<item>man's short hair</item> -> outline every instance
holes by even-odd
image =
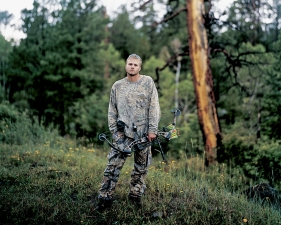
[[[136,54],[132,54],[128,56],[127,60],[130,58],[136,59],[140,61],[140,67],[142,64],[142,60],[140,56]]]

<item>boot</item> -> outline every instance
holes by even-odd
[[[95,211],[102,212],[107,209],[108,209],[112,206],[113,202],[113,200],[110,200],[98,199],[98,202],[95,209],[93,210]]]
[[[141,198],[139,197],[129,195],[128,198],[129,202],[130,202],[138,208],[141,208],[142,204],[141,202]]]

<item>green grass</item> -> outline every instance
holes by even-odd
[[[129,187],[130,174],[133,166],[133,158],[129,158],[123,169],[115,193],[121,198],[114,203],[112,208],[102,213],[95,212],[92,203],[96,196],[105,166],[107,162],[106,155],[109,150],[98,150],[95,146],[85,147],[77,146],[75,141],[68,139],[58,141],[53,141],[40,145],[8,145],[0,144],[0,224],[131,224],[204,224],[208,225],[239,224],[266,224],[270,225],[281,224],[280,208],[272,207],[268,204],[262,206],[259,202],[248,201],[241,191],[249,186],[248,180],[242,175],[238,173],[230,177],[223,166],[210,168],[207,172],[202,169],[203,161],[199,156],[189,159],[173,160],[169,157],[169,164],[162,164],[159,158],[154,158],[153,163],[149,169],[149,173],[146,179],[147,189],[143,201],[142,209],[137,209],[126,200]]]

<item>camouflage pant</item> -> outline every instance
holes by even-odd
[[[106,169],[105,169],[101,187],[99,190],[99,199],[110,200],[114,194],[115,188],[119,178],[120,172],[124,165],[126,160],[127,156],[121,152],[111,148],[111,150],[107,157],[108,159],[108,163]],[[144,180],[146,175],[148,171],[148,167],[150,163],[151,159],[151,147],[149,146],[141,150],[135,145],[134,160],[134,168],[131,174],[130,189],[129,196],[133,197],[137,197],[137,198],[142,196],[145,190],[146,186]],[[113,141],[114,145],[125,146],[131,143],[134,139],[125,136],[124,133],[118,132],[113,135]]]

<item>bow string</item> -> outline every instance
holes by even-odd
[[[128,156],[130,156],[132,152],[134,152],[133,148],[135,145],[142,146],[142,148],[153,144],[157,144],[158,145],[160,149],[159,150],[155,149],[156,151],[160,152],[162,157],[165,162],[167,161],[162,148],[161,143],[163,143],[179,137],[180,136],[180,132],[178,128],[176,128],[176,117],[178,117],[181,113],[182,112],[178,109],[173,109],[170,111],[173,115],[173,122],[170,124],[164,127],[160,130],[158,130],[156,139],[153,142],[149,142],[147,137],[146,136],[136,139],[129,144],[130,145],[124,146],[122,144],[122,147],[115,144],[114,144],[109,140],[112,136],[111,132],[106,132],[99,134],[98,138],[102,141],[106,142],[110,147],[127,155]],[[123,128],[119,124],[119,127],[117,123],[117,130],[121,132],[124,127]]]

